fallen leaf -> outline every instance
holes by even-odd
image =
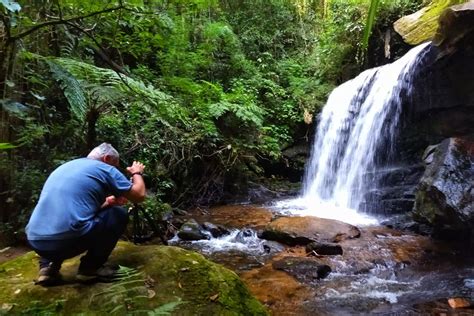
[[[182,286],[180,282],[178,282],[178,286],[181,290],[182,288]]]
[[[149,299],[153,298],[156,294],[156,292],[150,289],[148,289],[148,297]]]
[[[214,302],[215,301],[219,298],[219,293],[216,294],[211,296],[210,295],[209,299]]]
[[[9,311],[13,308],[14,305],[9,303],[3,303],[1,307],[1,310],[4,311],[8,312]]]
[[[464,308],[469,307],[471,306],[471,302],[468,300],[464,298],[451,298],[449,299],[448,300],[448,304],[449,304],[451,308],[455,309],[460,308]]]

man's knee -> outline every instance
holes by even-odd
[[[125,228],[128,222],[128,213],[126,209],[122,207],[118,206],[114,206],[108,208],[101,211],[98,216],[98,220],[103,223],[104,226],[114,229],[119,228]]]

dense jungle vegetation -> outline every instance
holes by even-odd
[[[400,41],[391,40],[390,57],[385,52],[392,33],[392,23],[399,17],[419,9],[422,1],[402,0],[380,0],[374,25],[368,48],[362,42],[370,5],[369,0],[112,0],[105,1],[75,0],[12,1],[0,0],[0,83],[1,101],[0,150],[0,220],[2,233],[21,231],[33,208],[45,179],[54,168],[65,161],[85,155],[92,147],[104,141],[112,143],[120,152],[123,167],[135,159],[146,163],[150,193],[147,204],[156,211],[177,207],[216,204],[248,181],[275,175],[267,166],[288,164],[281,152],[299,143],[307,144],[312,132],[310,127],[332,88],[368,67],[391,61],[407,49]]]

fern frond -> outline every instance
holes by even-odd
[[[80,83],[78,81],[72,74],[65,69],[59,64],[48,60],[47,63],[49,66],[54,79],[58,82],[69,104],[69,107],[71,112],[75,118],[82,122],[84,121],[87,111],[87,101]]]
[[[151,106],[167,119],[173,121],[180,120],[185,123],[189,113],[175,101],[173,97],[161,91],[150,85],[145,85],[142,81],[131,78],[122,74],[118,74],[112,70],[94,66],[90,64],[67,58],[55,58],[54,61],[66,69],[81,81],[100,86],[113,88],[133,99],[142,101],[149,106]]]

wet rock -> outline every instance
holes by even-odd
[[[271,251],[271,247],[269,245],[265,244],[264,243],[263,248],[265,252],[266,253],[270,253]]]
[[[394,216],[380,223],[389,228],[400,229],[398,230],[409,231],[423,235],[431,235],[433,231],[432,227],[428,225],[423,223],[417,222],[413,219],[413,213],[405,213],[407,214],[402,214]]]
[[[303,283],[312,283],[317,280],[322,279],[328,276],[332,269],[327,265],[319,263],[311,258],[291,257],[287,257],[280,260],[276,261],[272,263],[273,268],[278,270],[282,270],[288,273],[293,276],[298,280]]]
[[[248,228],[245,228],[238,232],[238,233],[236,237],[236,241],[243,243],[245,243],[245,239],[254,235],[255,234],[256,234],[253,230]]]
[[[221,225],[216,225],[212,223],[208,222],[206,222],[202,224],[203,229],[204,229],[210,232],[213,237],[216,238],[229,234],[229,230],[223,226]]]
[[[272,212],[265,208],[253,205],[225,205],[211,208],[208,213],[202,214],[197,211],[193,212],[192,216],[200,222],[211,222],[217,225],[222,225],[226,227],[236,228],[240,229],[248,227],[254,229],[261,229],[267,225],[271,220],[273,216]]]
[[[433,43],[441,48],[443,52],[442,55],[451,53],[455,50],[458,43],[464,40],[472,40],[474,31],[474,2],[471,1],[463,4],[452,6],[443,12],[439,20],[439,27],[433,40]]]
[[[185,220],[181,218],[175,217],[171,220],[171,224],[178,229],[184,224]]]
[[[190,219],[183,224],[178,232],[178,237],[184,240],[191,241],[196,240],[209,239],[209,236],[205,234],[201,227],[194,219]]]
[[[316,252],[316,254],[321,255],[341,255],[343,254],[343,250],[341,246],[339,244],[333,243],[312,242],[307,245],[306,246],[306,251],[307,253]]]
[[[180,216],[184,216],[188,215],[188,212],[184,210],[176,208],[175,208],[172,210],[175,215]]]
[[[364,195],[364,199],[359,208],[366,212],[379,214],[390,215],[407,213],[412,210],[415,198],[415,190],[424,170],[423,164],[415,164],[413,165],[405,165],[401,166],[380,168],[368,174],[376,185],[376,188],[371,189]]]
[[[278,241],[290,245],[305,245],[314,242],[338,242],[347,239],[356,238],[360,236],[360,232],[357,227],[339,221],[307,216],[309,217],[281,217],[271,222],[263,231],[261,235],[263,239]]]
[[[435,235],[443,238],[460,240],[469,239],[474,242],[474,136],[447,139],[438,145],[427,165],[426,170],[420,183],[416,197],[414,216],[417,221],[428,223],[433,227]]]
[[[281,193],[276,191],[271,190],[263,185],[261,184],[254,183],[250,183],[249,185],[248,192],[247,197],[248,195],[248,202],[256,204],[264,204],[270,201],[277,199],[281,197]]]

